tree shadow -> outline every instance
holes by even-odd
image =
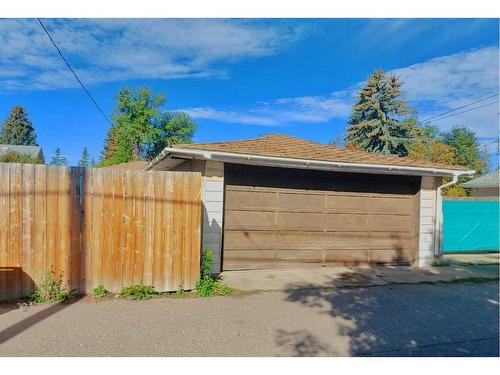
[[[309,357],[329,355],[330,349],[329,345],[322,342],[315,336],[305,330],[288,331],[281,329],[276,331],[275,343],[287,353],[291,353],[291,356],[300,357]]]
[[[285,336],[286,332],[281,330],[276,331],[276,343],[292,355],[311,356],[336,352],[335,341],[348,340],[348,356],[498,356],[498,284],[490,283],[486,288],[485,284],[443,285],[392,285],[362,288],[320,288],[311,284],[290,285],[286,292],[285,301],[301,304],[331,317],[331,326],[338,336],[326,342],[319,342],[320,338],[311,336],[307,331],[292,332]],[[283,337],[289,337],[287,342]]]

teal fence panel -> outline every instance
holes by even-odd
[[[443,253],[461,252],[498,251],[500,247],[499,218],[499,201],[457,200],[443,200]]]

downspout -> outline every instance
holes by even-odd
[[[457,183],[459,175],[454,175],[451,181],[440,186],[436,190],[435,218],[434,239],[434,257],[441,259],[442,257],[442,224],[443,220],[442,205],[442,189],[453,185]]]

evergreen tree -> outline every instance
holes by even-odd
[[[9,115],[3,125],[3,130],[0,136],[0,143],[16,145],[36,145],[36,136],[35,131],[26,111],[22,105],[15,105],[12,109]]]
[[[348,122],[346,145],[353,144],[369,152],[407,156],[413,136],[413,129],[416,124],[415,116],[410,116],[414,111],[409,108],[404,100],[400,99],[401,93],[401,84],[396,76],[391,74],[387,75],[381,70],[376,70],[369,78],[364,87],[359,92],[357,101],[352,110],[352,114]]]
[[[78,166],[83,167],[89,167],[90,165],[90,155],[86,147],[87,146],[85,146],[82,152],[81,158],[80,159],[78,163]]]
[[[68,161],[66,157],[67,156],[63,156],[60,148],[59,147],[55,149],[55,154],[52,158],[50,163],[51,165],[64,166],[68,165]]]
[[[108,131],[102,154],[101,165],[105,166],[137,160],[149,160],[156,156],[167,145],[190,142],[196,128],[195,124],[187,114],[168,112],[163,109],[167,99],[163,93],[153,95],[150,89],[144,87],[134,91],[127,88],[122,88],[117,95],[117,103],[114,113],[112,126]]]

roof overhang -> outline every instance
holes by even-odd
[[[391,165],[355,163],[300,159],[291,158],[275,157],[257,155],[193,149],[172,148],[167,147],[154,159],[146,166],[145,170],[158,169],[170,169],[186,160],[193,159],[207,160],[231,163],[273,167],[307,169],[330,171],[341,171],[359,173],[402,175],[409,175],[420,176],[427,175],[441,177],[447,177],[467,175],[472,175],[476,172],[472,170],[463,171],[459,170],[435,168]]]

